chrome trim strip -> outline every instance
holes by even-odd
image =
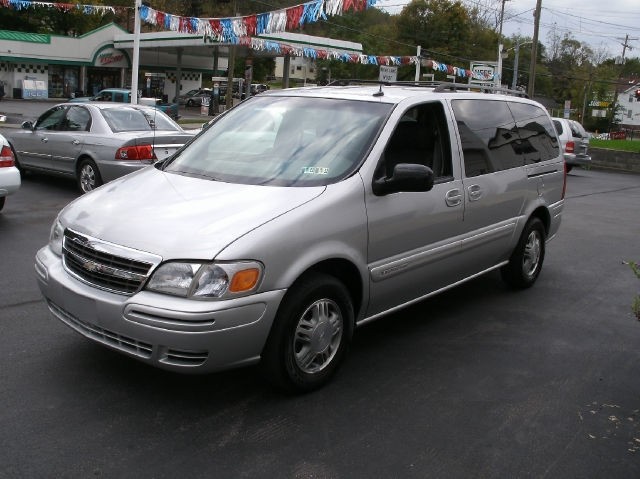
[[[429,249],[398,260],[392,261],[383,265],[375,267],[370,270],[370,276],[372,281],[377,282],[385,280],[393,277],[404,272],[441,259],[459,252],[460,245],[460,241],[456,240],[448,244]]]
[[[454,254],[458,254],[462,250],[475,247],[479,245],[496,240],[503,237],[512,235],[518,222],[514,220],[512,220],[507,223],[485,231],[479,232],[470,237],[453,239],[450,243],[413,254],[404,258],[391,261],[382,265],[371,268],[370,273],[371,280],[374,282],[379,282],[393,277],[405,272],[445,258]]]
[[[155,267],[163,261],[161,256],[108,242],[68,228],[66,229],[74,235],[80,236],[88,240],[85,245],[97,251],[131,260],[150,263]],[[64,240],[67,241],[66,234]]]

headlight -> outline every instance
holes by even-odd
[[[161,293],[196,299],[215,299],[239,296],[251,293],[255,291],[262,276],[263,268],[260,263],[252,261],[245,261],[233,263],[207,263],[185,262],[169,262],[162,265],[153,273],[145,289]]]
[[[56,255],[61,256],[62,254],[62,249],[64,234],[64,228],[57,218],[53,224],[50,231],[49,245],[51,249]]]

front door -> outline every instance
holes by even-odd
[[[459,259],[460,237],[463,231],[464,199],[463,183],[459,177],[459,168],[453,166],[449,133],[442,103],[432,102],[410,108],[399,121],[376,170],[376,177],[391,176],[395,165],[401,163],[423,164],[434,170],[435,184],[429,192],[403,192],[377,196],[368,190],[365,198],[368,218],[369,248],[370,295],[367,316],[371,316],[388,310],[397,305],[425,295],[457,280],[456,263]]]

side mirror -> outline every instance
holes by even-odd
[[[431,190],[434,184],[434,176],[433,171],[429,167],[419,164],[397,164],[394,168],[392,176],[376,179],[372,185],[374,194],[381,196],[398,192],[425,192]]]
[[[21,125],[22,129],[33,130],[34,126],[34,124],[30,121],[24,121]]]

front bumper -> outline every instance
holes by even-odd
[[[258,362],[279,305],[285,290],[272,291],[226,301],[195,301],[144,291],[131,296],[120,295],[100,290],[75,279],[64,270],[61,259],[47,246],[38,251],[35,265],[38,283],[52,316],[89,339],[149,364],[172,371],[200,373],[222,370]]]

